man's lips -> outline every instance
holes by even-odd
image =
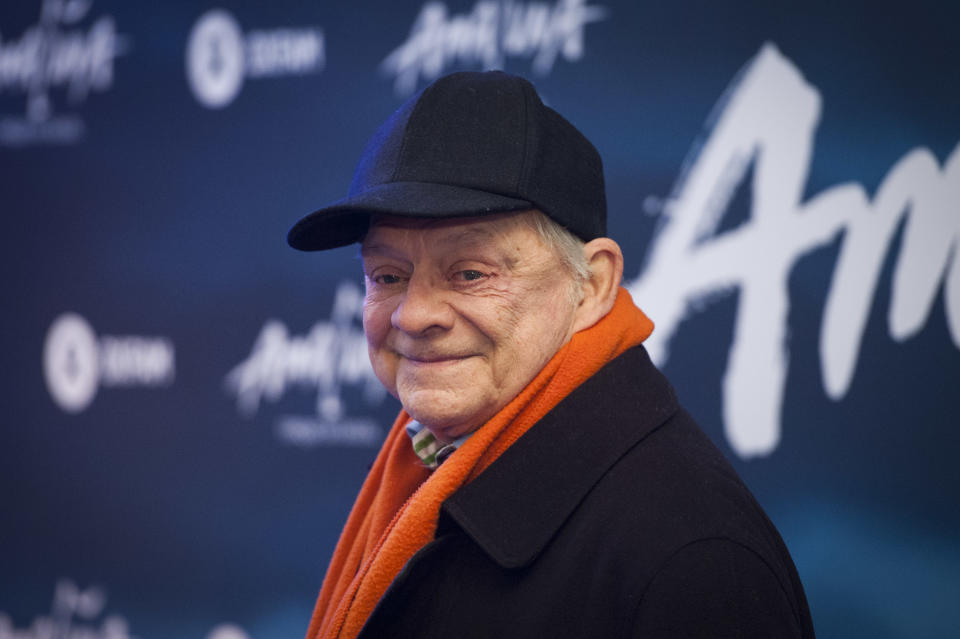
[[[458,362],[473,356],[470,354],[407,354],[401,352],[397,354],[402,358],[414,364],[423,365],[451,363]]]

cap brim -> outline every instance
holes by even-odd
[[[305,251],[315,251],[336,248],[360,241],[368,229],[370,214],[386,214],[404,217],[429,218],[453,218],[525,210],[535,206],[529,201],[489,192],[451,185],[419,182],[395,182],[375,186],[358,195],[346,198],[303,217],[290,230],[287,237],[288,244],[294,248]]]

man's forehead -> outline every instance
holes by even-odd
[[[431,219],[392,216],[376,216],[372,218],[368,232],[361,246],[361,254],[367,253],[395,240],[412,240],[421,239],[430,242],[431,247],[461,246],[489,242],[505,235],[522,225],[517,224],[518,213],[457,218]]]

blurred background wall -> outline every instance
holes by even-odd
[[[591,0],[122,2],[118,0],[39,0],[0,7],[0,210],[2,214],[2,426],[0,430],[0,639],[53,637],[259,639],[302,636],[330,554],[355,493],[398,406],[371,376],[359,319],[362,285],[355,247],[304,255],[285,246],[285,231],[299,216],[344,196],[366,138],[405,98],[445,71],[499,67],[532,78],[543,97],[592,139],[605,159],[611,235],[625,248],[629,289],[658,325],[649,348],[703,428],[730,456],[784,535],[804,583],[821,637],[943,637],[957,634],[960,593],[960,482],[956,469],[960,445],[960,78],[959,11],[949,3],[806,3]]]

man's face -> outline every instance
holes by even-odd
[[[361,247],[366,285],[363,322],[375,374],[412,417],[431,429],[439,439],[448,441],[475,430],[515,397],[572,335],[577,303],[571,293],[573,278],[555,253],[522,218],[528,212],[435,221],[388,217],[375,220]]]

